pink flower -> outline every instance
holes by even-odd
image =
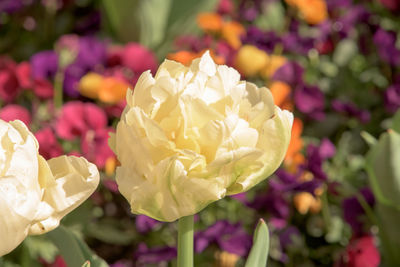
[[[114,129],[108,128],[102,128],[104,129],[91,130],[87,131],[83,138],[81,140],[81,149],[83,156],[91,162],[95,163],[99,168],[104,168],[107,159],[113,156],[114,154],[108,145],[109,132],[110,132]]]
[[[8,122],[9,121],[16,120],[16,119],[20,120],[26,124],[28,127],[31,122],[31,116],[29,111],[24,107],[17,105],[13,104],[9,104],[1,109],[0,112],[0,119],[1,119]]]
[[[39,153],[46,159],[48,159],[59,156],[63,154],[63,150],[61,146],[57,140],[55,135],[53,131],[50,127],[46,127],[36,132],[35,135],[39,143]]]
[[[123,65],[131,69],[134,73],[139,74],[147,70],[151,70],[154,74],[157,67],[157,61],[153,53],[142,45],[135,43],[128,43],[124,48],[122,52],[122,56],[121,60]]]
[[[56,132],[58,136],[64,139],[68,140],[72,140],[77,137],[83,137],[88,130],[96,130],[105,128],[107,124],[107,118],[105,112],[99,107],[94,104],[90,103],[86,103],[78,101],[72,101],[64,105],[62,109],[56,125]]]

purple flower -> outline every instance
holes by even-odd
[[[391,65],[395,66],[400,64],[400,50],[397,49],[395,45],[396,41],[396,33],[391,31],[386,31],[381,28],[379,28],[375,33],[373,37],[373,41],[374,43],[377,48],[379,57],[384,61]]]
[[[353,228],[353,233],[357,236],[361,236],[363,233],[363,221],[361,217],[365,212],[358,200],[356,196],[352,196],[343,200],[342,204],[343,210],[343,214],[344,220]],[[375,199],[372,192],[369,188],[362,188],[359,192],[364,198],[367,203],[372,207],[375,203]]]
[[[350,117],[354,117],[361,121],[362,123],[366,123],[369,122],[370,118],[370,113],[366,110],[362,110],[360,109],[354,104],[350,102],[345,102],[338,100],[333,100],[332,103],[332,107],[335,111],[344,113]]]
[[[400,84],[394,84],[387,88],[387,89],[384,94],[384,99],[385,107],[388,112],[395,113],[400,106]]]
[[[145,215],[137,215],[136,218],[136,228],[138,232],[143,234],[148,232],[150,231],[159,224],[162,223]]]
[[[251,44],[268,53],[272,53],[274,50],[276,45],[281,42],[280,38],[275,32],[271,31],[264,32],[258,28],[254,26],[250,26],[247,30],[247,31],[246,35],[242,38],[242,42],[245,44]]]
[[[286,63],[278,69],[275,72],[272,78],[274,80],[276,80],[284,82],[288,84],[293,88],[295,88],[299,85],[303,84],[303,74],[304,70],[303,67],[296,62],[292,61]]]
[[[136,266],[148,266],[148,264],[151,264],[163,262],[167,262],[177,257],[177,249],[174,247],[167,247],[169,246],[162,247],[158,247],[148,248],[145,243],[140,243],[137,249],[134,254],[134,258],[136,262]]]
[[[370,14],[365,8],[364,6],[360,5],[354,5],[356,6],[349,7],[345,13],[344,11],[344,15],[339,18],[333,25],[334,30],[338,31],[341,35],[343,38],[348,36],[351,31],[355,28],[356,24],[361,23],[367,24]]]
[[[52,79],[55,75],[57,71],[58,67],[58,55],[53,51],[43,51],[36,54],[31,57],[31,66],[32,74],[35,79]]]
[[[305,55],[314,47],[314,39],[309,37],[304,37],[300,35],[296,32],[289,32],[282,37],[282,42],[284,49],[284,51],[289,52],[296,54],[300,54]]]
[[[10,14],[20,10],[24,5],[22,1],[20,0],[3,0],[1,1],[0,2],[0,14],[4,12],[4,13],[8,13]]]
[[[306,169],[307,169],[312,173],[313,173],[315,178],[322,180],[326,180],[327,178],[325,173],[322,169],[322,165],[324,161],[325,160],[329,158],[333,157],[336,152],[335,146],[333,144],[329,139],[325,138],[321,141],[321,142],[319,146],[314,146],[316,145],[310,144],[307,148],[307,159]]]
[[[79,82],[82,76],[86,74],[89,70],[76,63],[73,63],[66,68],[64,74],[64,79],[63,84],[64,92],[68,95],[72,97],[76,97],[80,95],[80,94],[77,87]]]
[[[282,249],[287,249],[289,246],[294,244],[293,239],[294,237],[299,236],[300,236],[300,231],[294,226],[289,226],[288,228],[281,232],[279,236],[280,244]]]
[[[203,231],[200,231],[195,234],[194,245],[196,253],[201,253],[205,249],[212,243],[217,243],[220,248],[225,251],[241,256],[246,256],[251,248],[252,241],[250,235],[245,232],[240,223],[232,224],[230,222],[223,220],[225,221],[218,221],[213,225]]]
[[[294,96],[294,101],[296,106],[299,111],[303,113],[316,120],[320,120],[324,119],[325,115],[323,111],[324,107],[324,96],[318,87],[314,86],[307,86],[303,85],[305,86],[300,86],[295,89]]]
[[[99,65],[103,65],[106,61],[106,47],[105,43],[101,41],[94,37],[86,36],[88,37],[81,37],[79,41],[79,51],[77,56],[76,63],[85,68],[92,69]]]

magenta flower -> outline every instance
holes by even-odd
[[[294,96],[294,101],[296,106],[299,111],[303,113],[316,120],[320,120],[324,119],[325,115],[323,111],[324,109],[324,96],[318,87],[314,86],[300,86],[295,89]]]
[[[153,53],[142,45],[135,43],[129,43],[123,48],[121,61],[122,65],[132,70],[136,74],[140,74],[147,70],[151,70],[154,75],[158,64],[156,59]]]
[[[384,94],[384,98],[385,108],[388,112],[393,113],[395,113],[400,106],[400,84],[394,84],[387,88]]]
[[[64,139],[68,140],[72,140],[78,137],[83,137],[89,129],[94,131],[105,128],[107,124],[107,118],[105,112],[99,107],[94,104],[90,103],[86,103],[78,101],[72,101],[64,105],[62,109],[59,117],[56,124],[56,132],[58,136]]]
[[[157,225],[161,224],[161,222],[147,216],[143,215],[138,215],[136,216],[136,220],[135,222],[137,231],[142,234],[146,233],[150,231],[156,227]]]
[[[26,125],[30,125],[31,121],[31,116],[29,111],[24,107],[18,105],[12,104],[10,104],[0,109],[0,119],[1,119],[8,122],[9,121],[18,120],[16,119],[23,121]]]

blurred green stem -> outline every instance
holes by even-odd
[[[57,110],[62,107],[63,101],[63,83],[64,77],[63,70],[58,70],[58,71],[56,74],[54,82],[54,106],[56,109]]]
[[[178,267],[193,267],[193,235],[194,215],[184,217],[180,218],[178,222]]]

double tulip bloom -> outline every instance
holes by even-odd
[[[130,203],[133,213],[144,214],[161,221],[173,221],[181,217],[195,214],[209,204],[226,196],[246,191],[273,173],[282,162],[290,140],[293,117],[291,113],[274,105],[273,97],[268,89],[245,81],[240,81],[240,74],[235,70],[224,65],[216,65],[207,51],[201,58],[194,60],[189,67],[173,61],[166,60],[159,68],[154,78],[148,70],[141,75],[134,90],[127,90],[127,103],[116,131],[110,138],[110,145],[121,163],[116,172],[116,178],[120,191]]]
[[[34,136],[21,121],[18,120],[8,123],[0,119],[0,250],[0,257],[18,246],[28,235],[45,233],[57,227],[62,217],[74,209],[90,196],[96,188],[99,182],[99,174],[96,166],[90,163],[84,158],[61,156],[47,161],[38,154],[38,142]]]

